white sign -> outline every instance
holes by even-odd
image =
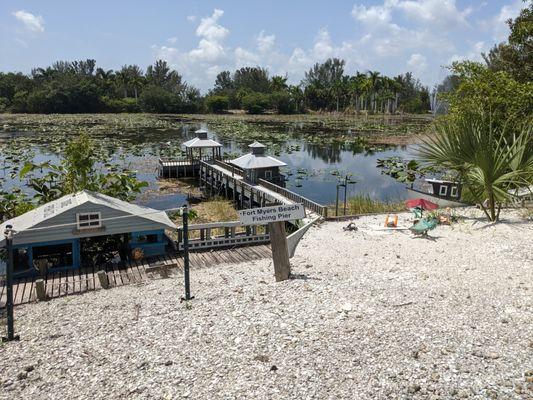
[[[244,225],[261,225],[269,223],[301,219],[305,218],[305,207],[301,204],[290,204],[288,205],[281,205],[259,208],[247,209],[238,211],[240,222]]]

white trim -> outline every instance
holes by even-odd
[[[439,190],[439,196],[447,196],[448,190],[448,186],[446,185],[440,185]]]
[[[451,189],[451,197],[458,197],[458,187],[456,186],[452,186]]]
[[[272,171],[270,170],[266,170],[265,173],[265,179],[268,180],[272,180]]]
[[[102,223],[101,212],[87,212],[83,213],[76,213],[77,229],[80,230],[99,228],[102,227]],[[88,217],[86,221],[80,221],[81,217]],[[94,218],[95,215],[98,218]]]

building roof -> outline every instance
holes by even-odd
[[[240,168],[245,169],[260,169],[265,168],[280,167],[288,165],[287,164],[273,157],[262,154],[260,155],[251,153],[242,156],[229,162],[234,165]]]
[[[16,233],[22,233],[40,225],[39,229],[46,227],[46,222],[64,213],[75,209],[85,204],[94,205],[96,211],[98,206],[118,211],[122,214],[126,213],[146,221],[153,225],[157,225],[163,228],[171,228],[175,229],[176,225],[173,223],[165,212],[146,207],[133,204],[99,193],[84,190],[74,194],[70,194],[36,208],[22,215],[4,222],[0,226],[1,244],[5,241],[3,233],[7,225],[12,225]],[[135,231],[126,217],[116,217],[123,219],[125,228],[124,233]],[[70,229],[75,228],[76,223],[72,220]],[[53,223],[51,227],[45,229],[51,229],[55,227]]]
[[[257,141],[255,141],[248,146],[250,148],[265,148],[267,147],[263,144]]]
[[[208,139],[207,135],[207,131],[203,129],[196,130],[197,137],[187,141],[182,144],[188,148],[212,148],[221,147],[223,145],[211,139]]]

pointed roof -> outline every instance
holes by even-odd
[[[248,146],[252,151],[251,153],[247,154],[230,161],[230,163],[235,165],[243,169],[257,169],[279,167],[286,166],[285,163],[273,157],[269,156],[265,154],[266,146],[256,141]]]
[[[197,137],[187,141],[182,144],[188,148],[210,148],[221,147],[223,145],[207,137],[208,131],[204,129],[200,129],[196,131]]]
[[[175,229],[176,225],[172,222],[166,213],[152,208],[137,205],[99,193],[84,190],[73,194],[68,194],[58,199],[38,207],[24,214],[4,222],[0,226],[0,246],[5,240],[3,233],[7,225],[12,225],[16,233],[20,233],[31,229],[42,223],[68,211],[85,204],[90,203],[96,206],[103,206],[155,223],[163,227]],[[128,225],[127,218],[123,218],[125,225]],[[72,221],[72,225],[75,225],[75,221]]]

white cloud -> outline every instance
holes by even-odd
[[[394,1],[394,7],[404,12],[407,17],[416,21],[425,23],[436,24],[441,27],[447,27],[454,26],[458,24],[468,25],[467,18],[472,12],[472,8],[468,7],[463,10],[458,9],[455,0],[406,0],[402,1]]]
[[[15,18],[23,23],[27,29],[36,32],[42,32],[45,30],[44,25],[44,20],[42,16],[37,16],[24,10],[20,10],[12,13]]]
[[[194,15],[190,15],[186,17],[187,21],[191,22],[195,22],[196,20],[196,16]]]
[[[174,44],[177,43],[178,39],[177,37],[171,37],[167,39],[167,42],[172,43],[170,44]]]
[[[381,6],[372,6],[367,8],[365,5],[354,5],[354,6],[351,12],[352,17],[361,22],[371,27],[373,26],[386,24],[390,23],[391,19],[391,9],[386,2]]]
[[[299,83],[308,69],[316,62],[321,62],[330,57],[337,57],[346,60],[345,72],[351,74],[357,71],[378,70],[387,75],[394,75],[411,71],[426,84],[433,84],[443,78],[447,73],[442,67],[454,60],[470,59],[481,60],[481,51],[487,51],[491,44],[486,35],[492,35],[492,28],[483,35],[473,29],[472,23],[482,6],[474,8],[459,7],[455,0],[379,0],[370,6],[361,4],[361,0],[348,10],[353,22],[354,35],[341,41],[333,37],[327,27],[319,29],[311,43],[304,45],[297,45],[284,51],[279,50],[277,34],[259,29],[251,45],[246,46],[241,43],[229,44],[230,29],[223,23],[224,10],[216,9],[210,15],[192,20],[196,24],[195,31],[198,41],[192,48],[180,49],[175,45],[161,45],[154,48],[155,57],[165,59],[184,76],[187,81],[205,91],[212,87],[215,76],[223,70],[234,70],[243,66],[261,66],[267,68],[271,75],[288,75],[290,83]],[[519,7],[514,3],[492,17],[491,21],[499,20],[498,24],[505,25],[504,19],[517,14]]]
[[[427,69],[428,64],[427,63],[427,59],[424,55],[417,53],[413,53],[415,54],[412,54],[407,62],[407,66],[410,67],[408,68],[417,74],[419,74],[423,72]]]
[[[494,17],[488,20],[481,22],[481,26],[487,30],[491,32],[492,37],[496,42],[500,42],[504,41],[508,38],[509,32],[509,28],[507,24],[508,20],[516,17],[524,6],[524,3],[520,0],[515,0],[510,4],[502,6],[499,13]]]
[[[266,53],[272,50],[275,44],[275,35],[266,35],[264,30],[259,33],[259,34],[256,41],[257,42],[257,46],[260,52],[265,53]]]
[[[219,9],[215,9],[212,15],[209,17],[202,18],[200,23],[196,30],[196,35],[204,38],[210,41],[221,41],[229,34],[229,30],[218,23],[218,20],[224,15],[224,11]]]

